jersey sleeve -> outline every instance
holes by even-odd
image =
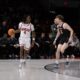
[[[31,31],[34,31],[34,25],[32,23],[31,27]]]
[[[22,26],[22,22],[20,22],[18,26],[18,28],[19,30]]]

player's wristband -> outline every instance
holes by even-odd
[[[58,39],[53,40],[56,41]]]
[[[35,41],[35,38],[32,38],[33,41]]]

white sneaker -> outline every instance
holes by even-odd
[[[22,64],[25,65],[26,64],[26,60],[24,58]]]
[[[59,68],[59,61],[57,59],[54,64],[54,68]]]
[[[20,68],[22,68],[22,64],[24,63],[24,59],[20,59],[19,69]]]
[[[23,63],[24,61],[24,59],[20,59],[20,63]]]
[[[55,64],[59,64],[59,61],[57,60],[56,59]]]
[[[22,63],[20,61],[19,68],[22,68]]]

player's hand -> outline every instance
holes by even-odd
[[[16,44],[12,46],[16,47],[14,48],[17,48],[17,45]]]
[[[56,45],[56,40],[54,40],[53,43],[53,45]]]
[[[54,40],[53,44],[55,47],[56,48],[57,48],[56,44],[56,40]]]
[[[73,37],[70,37],[68,43],[71,43],[73,39],[71,38]]]
[[[16,48],[20,47],[19,46],[19,44],[14,44],[13,46]]]

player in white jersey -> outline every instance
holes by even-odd
[[[31,15],[30,17],[29,15],[25,17],[25,21],[24,22],[20,22],[19,25],[20,37],[19,38],[20,52],[20,58],[21,62],[20,60],[21,63],[26,61],[23,61],[27,58],[29,51],[31,47],[32,46],[34,45],[35,37],[34,27],[32,23],[31,22]],[[31,43],[31,31],[32,33],[32,45]]]

